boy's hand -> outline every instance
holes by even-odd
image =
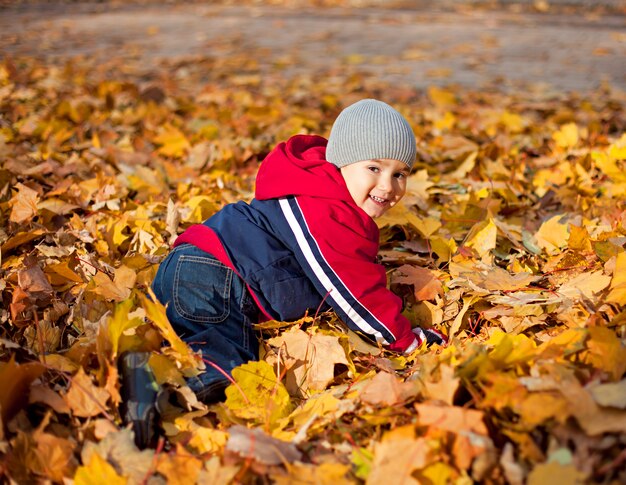
[[[412,329],[412,332],[416,335],[416,340],[406,349],[404,353],[408,354],[415,350],[418,346],[419,348],[425,340],[427,346],[429,347],[434,344],[436,344],[443,347],[447,345],[448,341],[447,337],[437,330],[433,328],[424,329],[417,327]]]

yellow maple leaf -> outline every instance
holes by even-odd
[[[550,419],[554,419],[563,424],[570,415],[568,401],[557,392],[534,392],[525,397],[524,399],[516,401],[513,407],[514,411],[519,414],[525,425],[533,426],[538,426]]]
[[[179,444],[176,445],[176,453],[163,453],[159,455],[156,469],[160,473],[165,476],[168,484],[179,485],[184,485],[196,483],[200,472],[202,468],[202,461],[189,453]]]
[[[132,299],[127,299],[116,305],[113,315],[105,323],[100,329],[105,329],[107,339],[111,347],[111,358],[116,358],[119,352],[120,339],[125,332],[136,327],[142,323],[142,321],[139,317],[129,318],[129,314],[134,305]]]
[[[180,338],[171,325],[167,317],[165,307],[158,300],[150,288],[148,289],[149,297],[140,294],[139,298],[141,305],[145,310],[147,316],[154,324],[160,332],[164,339],[168,341],[171,345],[163,350],[164,354],[169,355],[174,358],[184,375],[188,377],[196,375],[200,369],[204,369],[204,365],[200,357]]]
[[[622,305],[626,305],[626,252],[622,252],[617,255],[615,267],[613,272],[613,276],[611,281],[610,292],[607,297],[607,301]]]
[[[500,123],[506,127],[510,133],[518,133],[524,130],[525,126],[525,122],[523,117],[521,115],[506,110],[501,113],[500,119]]]
[[[501,363],[504,365],[510,365],[527,361],[533,358],[537,353],[537,346],[534,341],[523,334],[516,335],[512,335],[499,331],[495,331],[487,343],[494,346],[489,356],[492,361]]]
[[[626,160],[626,133],[623,133],[617,141],[610,145],[608,152],[610,157],[616,160]]]
[[[190,429],[191,437],[188,444],[200,453],[218,453],[223,451],[229,435],[223,431],[200,426],[198,425]]]
[[[489,220],[482,221],[473,226],[467,238],[465,245],[468,247],[475,249],[481,259],[489,255],[490,251],[496,247],[497,233],[497,227],[492,218],[487,219]]]
[[[452,91],[442,88],[435,86],[429,86],[427,90],[428,96],[433,103],[439,107],[443,107],[457,104],[456,103],[456,95]]]
[[[380,217],[376,219],[377,226],[381,228],[387,226],[399,225],[401,226],[409,224],[419,231],[424,237],[429,237],[437,231],[441,226],[441,222],[433,218],[421,218],[411,211],[407,205],[401,201]]]
[[[282,473],[270,475],[273,481],[277,485],[309,484],[324,485],[349,485],[355,482],[347,478],[350,468],[347,464],[336,462],[327,462],[315,464],[308,464],[297,462],[293,464],[286,463],[288,475]]]
[[[226,405],[237,417],[268,426],[270,430],[275,427],[279,419],[288,415],[293,410],[289,395],[283,384],[279,381],[272,367],[265,361],[247,363],[233,369],[232,376],[237,385],[231,384],[226,390]]]
[[[443,116],[435,120],[433,124],[433,127],[438,130],[448,130],[453,128],[456,122],[456,117],[450,112],[445,112]]]
[[[118,475],[113,466],[95,452],[87,465],[78,468],[74,477],[74,485],[127,485],[127,478]]]
[[[574,147],[578,144],[579,138],[579,129],[575,123],[568,123],[561,126],[559,130],[553,133],[552,137],[555,141],[558,147],[565,149]]]
[[[165,125],[160,131],[158,135],[154,138],[154,142],[160,145],[158,152],[159,154],[170,157],[180,157],[184,156],[190,147],[190,143],[184,134],[177,128],[171,125]]]
[[[108,300],[119,302],[129,298],[136,281],[136,275],[135,271],[123,265],[115,270],[115,273],[113,281],[108,275],[100,271],[94,275],[93,279],[95,287],[92,292],[102,296]]]
[[[588,329],[589,337],[587,344],[588,351],[585,357],[587,361],[596,367],[609,373],[613,380],[618,380],[626,370],[626,348],[622,343],[619,337],[611,330],[605,327],[592,327]]]
[[[569,239],[569,228],[567,222],[562,222],[563,218],[563,215],[556,215],[543,223],[535,235],[535,238],[538,246],[545,250],[549,254],[555,254],[562,248],[566,247]]]

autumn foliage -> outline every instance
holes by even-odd
[[[284,76],[279,71],[261,74],[254,60],[244,57],[230,60],[196,59],[142,71],[80,59],[61,67],[24,59],[4,59],[0,66],[0,168],[2,332],[0,343],[0,471],[16,483],[73,479],[75,483],[404,483],[623,483],[626,479],[626,142],[623,94],[607,88],[583,95],[527,89],[514,93],[433,87],[424,92],[376,81],[352,67],[342,72]],[[184,377],[199,373],[206,364],[173,333],[161,305],[150,300],[148,289],[157,267],[175,238],[189,225],[202,221],[228,202],[251,199],[257,166],[274,144],[296,133],[326,134],[340,109],[363,97],[377,97],[399,108],[411,122],[418,139],[419,159],[403,203],[377,222],[381,228],[381,261],[388,268],[389,284],[406,302],[406,315],[417,325],[438,327],[451,338],[449,347],[421,348],[406,357],[375,348],[347,330],[334,314],[310,314],[296,322],[267,322],[261,326],[263,360],[236,368],[226,402],[206,408],[185,385]],[[117,356],[129,349],[152,351],[151,365],[170,396],[162,406],[161,438],[156,449],[138,450],[120,420]]]

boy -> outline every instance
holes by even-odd
[[[401,313],[403,302],[386,288],[385,268],[375,262],[378,251],[378,228],[373,220],[395,205],[405,194],[407,179],[416,156],[415,137],[407,120],[392,107],[378,100],[364,99],[343,110],[334,123],[328,140],[315,135],[297,135],[278,145],[261,164],[256,181],[255,199],[249,204],[240,202],[226,206],[202,224],[192,226],[177,239],[173,250],[161,264],[153,284],[155,295],[167,308],[167,316],[178,334],[205,358],[229,374],[235,366],[258,358],[258,346],[251,324],[264,319],[291,320],[302,317],[307,310],[332,308],[350,328],[396,351],[409,353],[423,342],[444,344],[445,338],[433,330],[412,329],[408,320]],[[189,383],[201,401],[211,402],[223,399],[228,379],[211,365],[203,374]]]

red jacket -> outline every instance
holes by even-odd
[[[416,343],[410,323],[401,313],[401,300],[386,288],[385,268],[375,262],[378,251],[379,231],[372,218],[355,204],[339,170],[325,159],[326,140],[318,136],[297,135],[277,146],[262,163],[257,176],[255,199],[249,204],[242,202],[227,205],[203,224],[191,227],[177,239],[176,244],[191,243],[212,254],[233,269],[244,279],[266,317],[283,320],[299,318],[308,310],[314,311],[320,306],[330,305],[351,329],[370,337],[394,350],[402,351]]]

